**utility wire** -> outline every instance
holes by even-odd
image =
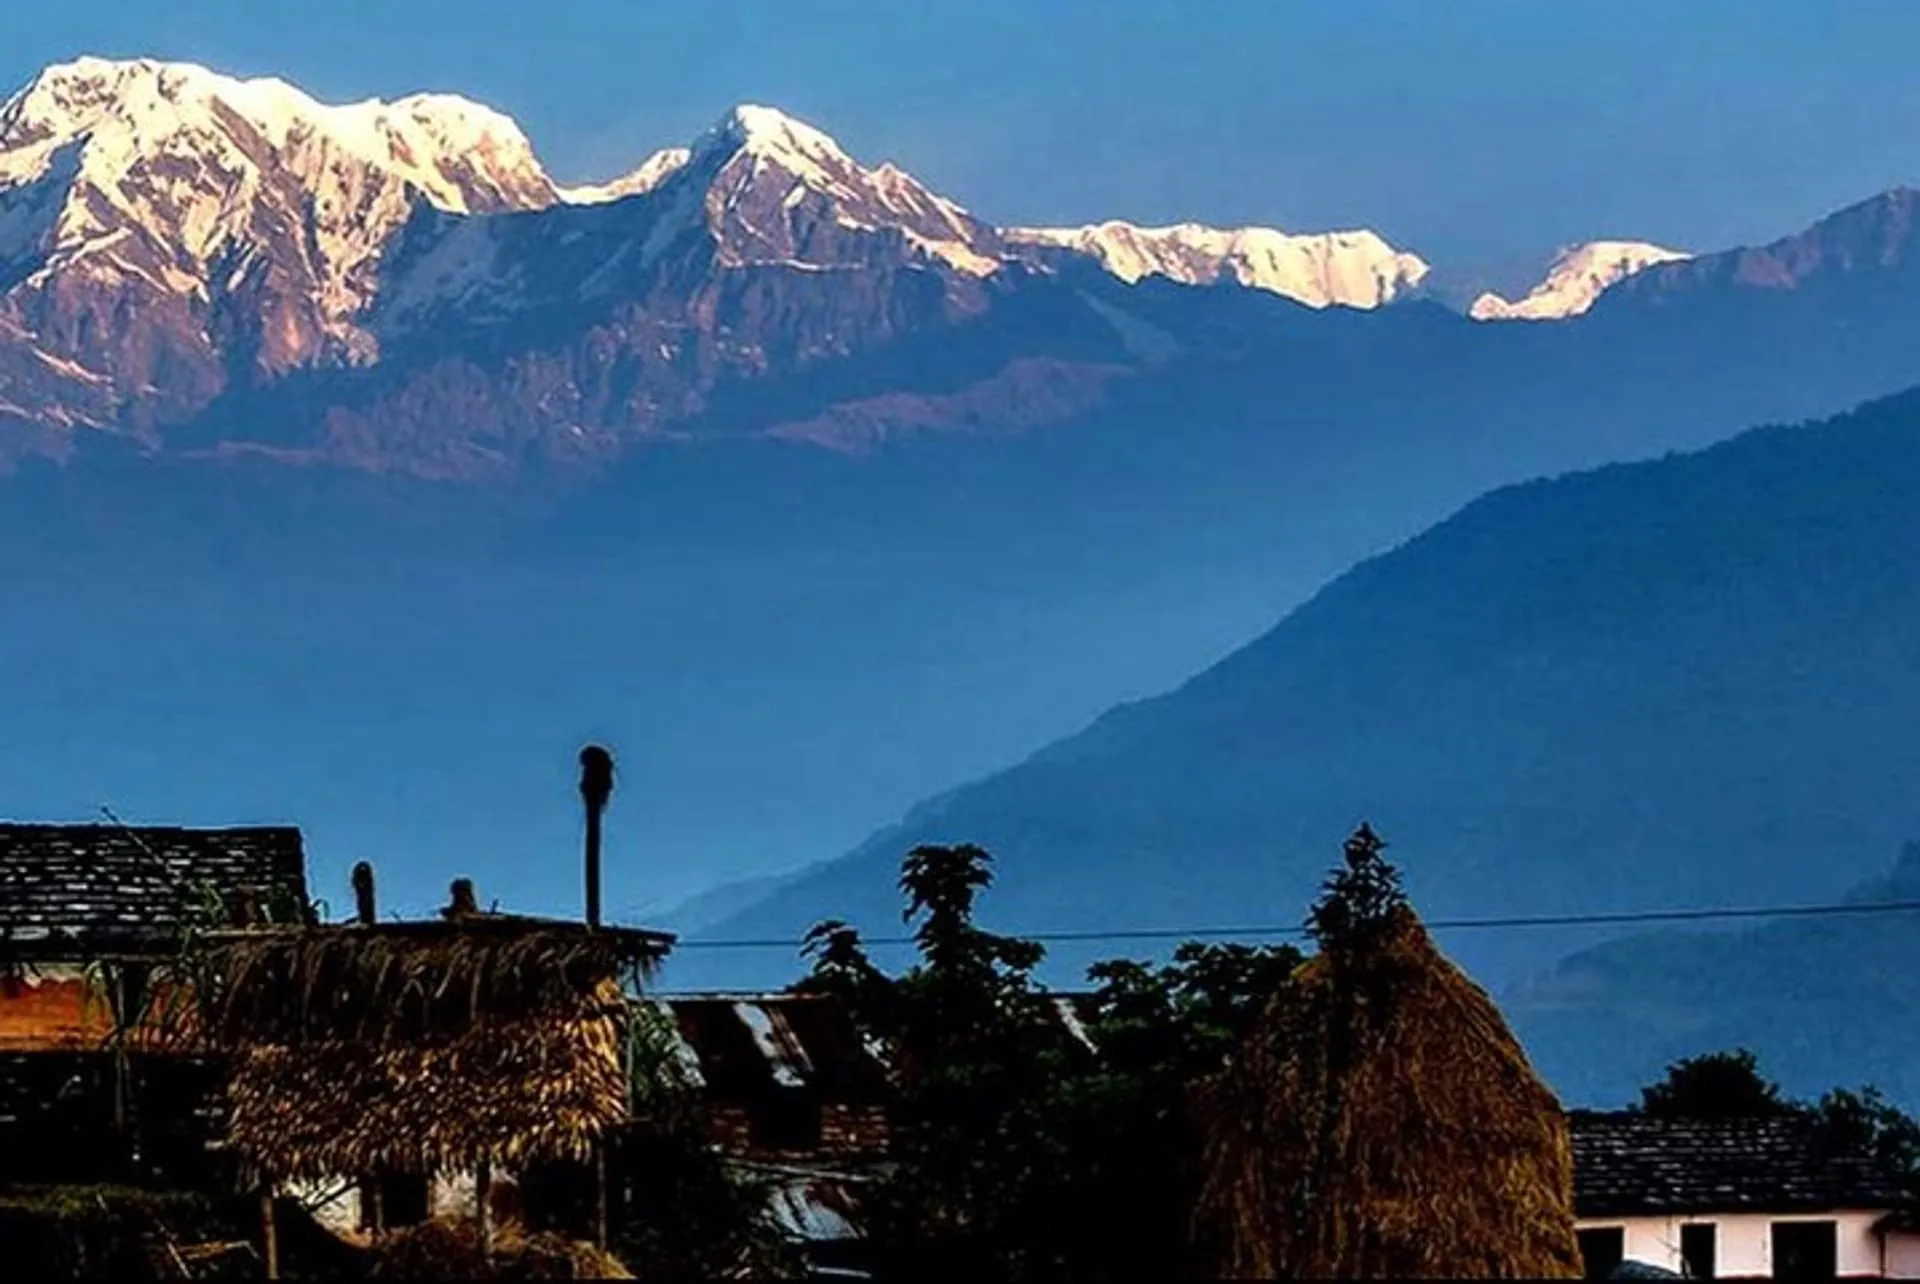
[[[1758,907],[1681,909],[1422,920],[1428,931],[1498,930],[1773,919],[1841,917],[1920,912],[1920,899]],[[1258,925],[1237,927],[1158,928],[1010,933],[1024,939],[1045,943],[1262,939],[1306,937],[1308,929],[1299,925]],[[675,950],[799,948],[800,940],[784,938],[737,938],[679,940]],[[870,946],[898,946],[914,944],[912,936],[862,937],[863,943]]]
[[[191,887],[187,880],[150,846],[139,833],[119,817],[110,806],[102,804],[99,808],[100,813],[135,845],[177,889],[190,892]]]

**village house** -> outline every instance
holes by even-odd
[[[1830,1153],[1802,1120],[1663,1120],[1636,1114],[1575,1111],[1570,1117],[1580,1246],[1591,1278],[1648,1269],[1699,1278],[1920,1278],[1920,1225],[1906,1220],[1899,1192],[1864,1156]],[[856,1270],[862,1265],[860,1191],[884,1159],[888,1137],[881,1052],[862,1038],[842,1006],[826,997],[766,994],[655,996],[643,1001],[663,1017],[686,1082],[702,1091],[715,1140],[738,1162],[789,1178],[778,1188],[776,1212],[817,1268]],[[1064,1030],[1084,1039],[1073,999],[1064,996],[1055,1004]]]
[[[1824,1145],[1812,1121],[1797,1116],[1739,1119],[1662,1119],[1631,1113],[1575,1112],[1571,1117],[1578,1236],[1589,1278],[1604,1278],[1639,1265],[1696,1278],[1761,1279],[1920,1278],[1920,1237],[1903,1215],[1902,1195],[1868,1157]]]
[[[787,994],[663,995],[644,1002],[661,1019],[675,1070],[687,1085],[701,1092],[715,1142],[740,1159],[778,1164],[798,1159],[855,1163],[882,1155],[886,1149],[885,1075],[876,1050],[863,1039],[843,1005],[825,997]]]
[[[886,1162],[889,1141],[888,1080],[883,1049],[860,1031],[842,1002],[827,996],[773,992],[661,994],[640,1001],[665,1037],[664,1059],[683,1086],[699,1093],[714,1144],[740,1169],[771,1180],[775,1221],[800,1246],[811,1269],[822,1275],[859,1276],[867,1271],[861,1196]],[[1063,1036],[1092,1046],[1080,1017],[1081,995],[1054,995],[1050,1008]]]
[[[866,1270],[859,1196],[887,1154],[887,1077],[878,1050],[863,1038],[843,1005],[827,997],[786,994],[663,995],[641,1001],[663,1038],[664,1068],[684,1089],[698,1093],[713,1141],[736,1167],[770,1184],[774,1219],[817,1273],[860,1275]]]
[[[0,823],[0,1136],[5,1168],[15,1175],[74,1175],[144,1157],[147,1162],[178,1157],[182,1148],[200,1145],[209,1126],[206,1067],[180,1056],[150,1055],[139,1039],[115,1039],[140,1013],[145,978],[155,966],[178,953],[186,933],[271,916],[304,921],[308,905],[301,834],[294,828],[197,829]]]
[[[205,1038],[229,1060],[226,1144],[266,1188],[296,1198],[321,1225],[356,1243],[436,1217],[478,1218],[484,1240],[489,1223],[520,1220],[528,1193],[522,1179],[535,1169],[574,1169],[585,1183],[544,1184],[543,1218],[574,1210],[578,1234],[604,1240],[607,1230],[605,1177],[593,1178],[596,1158],[632,1117],[624,1032],[634,985],[672,945],[667,933],[480,910],[469,879],[454,880],[452,901],[435,919],[379,921],[373,911],[370,870],[363,866],[359,913],[353,921],[326,925],[260,925],[210,933],[205,946],[219,982],[204,996]]]
[[[0,824],[0,1167],[11,1179],[99,1179],[131,1163],[164,1170],[231,1143],[209,1063],[137,1037],[151,981],[190,939],[230,949],[442,952],[520,950],[537,940],[562,956],[594,934],[639,957],[665,953],[670,936],[477,911],[469,884],[437,922],[374,923],[369,900],[357,922],[322,929],[312,918],[300,831],[290,828],[205,829]],[[1589,1277],[1660,1272],[1703,1278],[1920,1278],[1920,1231],[1898,1189],[1864,1157],[1824,1146],[1807,1119],[1669,1120],[1628,1113],[1575,1112],[1570,1116],[1579,1243]],[[775,1219],[823,1276],[865,1273],[862,1194],[884,1169],[889,1145],[888,1080],[882,1052],[832,998],[786,994],[628,994],[625,1011],[659,1037],[663,1071],[697,1094],[714,1144],[738,1168],[769,1182]],[[239,1149],[286,1171],[282,1191],[307,1204],[318,1220],[350,1239],[438,1214],[476,1211],[476,1170],[470,1162],[427,1164],[380,1150],[403,1139],[354,1125],[351,1111],[324,1109],[299,1068],[238,1085],[256,1116]],[[467,1148],[506,1155],[550,1124],[532,1117],[510,1137]],[[1054,1004],[1066,1036],[1087,1040],[1071,996]],[[482,1165],[511,1203],[514,1164]],[[274,1153],[290,1137],[315,1152],[311,1159]],[[263,1117],[273,1091],[293,1112]],[[625,1109],[609,1102],[600,1110],[610,1128]]]
[[[185,953],[332,948],[343,962],[369,949],[380,959],[446,956],[469,965],[504,951],[519,969],[561,965],[580,975],[585,952],[648,960],[666,952],[671,936],[490,912],[460,904],[427,923],[372,923],[370,904],[353,923],[323,927],[310,909],[302,837],[296,828],[202,829],[0,823],[0,1175],[12,1180],[109,1181],[219,1166],[232,1159],[263,1173],[317,1155],[320,1170],[277,1174],[280,1194],[302,1203],[321,1225],[363,1243],[366,1229],[474,1212],[479,1203],[472,1164],[384,1163],[414,1140],[414,1128],[368,1138],[363,1124],[389,1103],[368,1098],[345,1112],[334,1099],[359,1067],[349,1056],[302,1091],[302,1110],[261,1127],[275,1081],[266,1071],[292,1055],[270,1049],[271,1063],[244,1048],[219,1048],[230,1082],[195,1034],[175,1038],[199,1019],[198,1004],[166,989]],[[487,1098],[495,1125],[512,1114],[517,1131],[484,1144],[539,1157],[554,1131],[581,1125],[541,1115],[551,1084],[486,1085],[464,1082],[429,1093],[452,1111],[475,1092],[519,1092],[514,1103]],[[607,1062],[594,1084],[603,1127],[626,1115],[618,1038],[549,1021],[538,1030],[549,1062],[557,1041]],[[373,1158],[370,1163],[328,1165],[329,1145],[345,1154],[357,1145]],[[283,1156],[270,1143],[296,1140],[303,1153]],[[367,1170],[378,1170],[379,1198],[367,1199]],[[499,1194],[511,1198],[513,1168],[503,1167]],[[520,1030],[521,1046],[539,1042]],[[369,1013],[370,1031],[384,1015]]]

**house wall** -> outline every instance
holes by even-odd
[[[90,986],[83,968],[42,964],[26,972],[0,977],[0,1051],[72,1051],[98,1048],[111,1032],[111,1019],[104,1003],[90,998]]]
[[[820,1144],[805,1153],[808,1158],[849,1158],[869,1156],[884,1151],[889,1138],[885,1107],[828,1102],[822,1104]],[[727,1153],[742,1157],[766,1157],[772,1153],[754,1144],[751,1107],[743,1104],[721,1103],[709,1107],[708,1118],[714,1139]]]
[[[429,1186],[428,1205],[429,1217],[436,1219],[462,1219],[476,1217],[478,1212],[477,1177],[473,1171],[465,1170],[459,1172],[435,1174]]]
[[[1886,1278],[1907,1279],[1920,1279],[1920,1234],[1908,1232],[1891,1232],[1886,1237]]]
[[[367,1191],[359,1184],[343,1178],[329,1177],[324,1179],[289,1183],[282,1193],[301,1202],[321,1226],[349,1243],[364,1244],[370,1239],[364,1228]],[[468,1220],[477,1215],[477,1179],[472,1170],[437,1174],[429,1179],[427,1189],[427,1214],[432,1219]],[[498,1223],[516,1219],[518,1212],[518,1176],[511,1172],[495,1172],[489,1204]]]
[[[283,1194],[299,1201],[322,1227],[342,1238],[355,1243],[362,1242],[362,1193],[359,1185],[347,1185],[336,1179],[288,1183]]]
[[[1883,1271],[1882,1238],[1873,1228],[1886,1210],[1851,1210],[1825,1214],[1747,1214],[1579,1219],[1578,1228],[1624,1227],[1626,1258],[1677,1271],[1681,1269],[1681,1225],[1692,1223],[1712,1223],[1718,1228],[1716,1274],[1724,1278],[1772,1278],[1771,1228],[1776,1222],[1836,1221],[1838,1272],[1841,1276],[1881,1277]],[[1920,1278],[1920,1268],[1909,1274],[1887,1271],[1886,1278]],[[1917,1244],[1910,1263],[1920,1267],[1920,1248]]]

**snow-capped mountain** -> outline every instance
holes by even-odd
[[[800,263],[831,268],[871,253],[875,234],[897,244],[907,258],[933,262],[976,277],[990,274],[998,268],[995,231],[889,162],[870,169],[860,164],[824,132],[770,107],[742,104],[695,141],[686,160],[652,190],[671,210],[658,235],[666,239],[685,226],[713,236],[725,265]]]
[[[389,257],[375,329],[389,337],[473,324],[494,324],[515,313],[575,306],[619,308],[643,299],[650,317],[675,316],[674,327],[717,325],[709,314],[696,321],[697,301],[725,283],[780,280],[789,299],[785,324],[803,334],[807,323],[791,306],[798,297],[836,288],[844,298],[829,309],[844,314],[846,301],[874,282],[902,277],[882,292],[928,293],[970,312],[979,307],[979,282],[1011,266],[998,257],[999,233],[890,163],[864,167],[824,133],[773,108],[747,104],[733,109],[688,146],[657,151],[641,168],[608,184],[560,189],[561,205],[528,217],[502,219],[422,218],[403,232]],[[793,346],[795,334],[741,336],[749,347]],[[836,326],[846,346],[857,346],[865,330],[842,315]],[[827,274],[838,286],[799,281],[795,274]]]
[[[1555,257],[1544,279],[1518,301],[1510,301],[1490,291],[1474,299],[1468,314],[1476,320],[1559,320],[1585,313],[1604,291],[1626,278],[1654,266],[1688,259],[1690,254],[1644,242],[1601,240],[1565,248]]]
[[[1002,233],[1009,244],[1028,253],[1052,251],[1089,256],[1121,279],[1130,282],[1153,275],[1188,284],[1212,284],[1223,279],[1278,294],[1310,306],[1379,307],[1416,289],[1431,269],[1419,256],[1396,249],[1369,229],[1300,235],[1264,227],[1218,229],[1190,223],[1152,229],[1113,221],[1076,228],[1011,228]]]
[[[327,106],[278,79],[242,80],[188,64],[85,58],[48,69],[0,106],[0,464],[23,452],[58,455],[100,437],[130,438],[146,450],[239,449],[444,475],[510,468],[528,455],[599,458],[665,435],[737,433],[865,442],[899,431],[1021,427],[1077,416],[1115,380],[1159,369],[1186,353],[1248,354],[1312,321],[1275,300],[1355,313],[1428,291],[1428,264],[1367,230],[1305,235],[1258,227],[997,228],[892,163],[861,161],[823,131],[768,106],[740,105],[686,145],[657,150],[632,172],[602,183],[556,186],[517,124],[489,108],[446,94]],[[1519,303],[1483,299],[1475,316],[1577,316],[1597,298],[1729,297],[1784,281],[1892,282],[1911,232],[1910,201],[1895,194],[1778,246],[1678,263],[1678,253],[1632,242],[1597,242],[1562,257],[1548,281]]]
[[[237,386],[268,386],[293,371],[379,364],[393,345],[451,351],[485,326],[493,343],[537,314],[543,334],[614,322],[621,341],[647,370],[603,416],[646,431],[705,403],[712,383],[835,358],[985,312],[993,300],[1073,263],[1096,264],[1128,283],[1150,274],[1182,282],[1236,281],[1315,305],[1377,306],[1419,281],[1426,265],[1364,232],[1300,238],[1266,230],[1132,229],[1116,223],[1078,232],[1002,232],[890,162],[863,165],[824,132],[768,106],[740,105],[688,145],[658,150],[634,171],[597,185],[556,186],[515,122],[483,105],[440,93],[330,106],[277,79],[238,79],[187,63],[87,58],[49,68],[0,107],[0,416],[17,422],[129,430],[151,443]]]
[[[238,80],[187,64],[85,58],[48,69],[0,107],[0,326],[20,334],[3,388],[36,396],[79,422],[106,422],[143,407],[163,415],[188,411],[217,393],[236,370],[256,379],[315,363],[370,360],[376,346],[361,321],[380,289],[379,260],[392,236],[421,207],[463,214],[543,208],[558,198],[525,137],[510,119],[463,99],[439,94],[327,107],[277,79]]]

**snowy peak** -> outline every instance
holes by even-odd
[[[777,109],[755,104],[740,104],[723,116],[692,149],[698,155],[717,150],[729,153],[743,152],[787,165],[796,171],[829,174],[858,168],[856,162],[835,140],[820,130]]]
[[[691,160],[691,149],[686,147],[668,147],[655,152],[634,170],[605,183],[583,185],[559,189],[559,196],[565,203],[582,205],[603,204],[649,193]]]
[[[1643,242],[1607,240],[1591,242],[1563,249],[1555,258],[1545,278],[1517,303],[1490,292],[1480,295],[1469,308],[1469,315],[1478,320],[1557,320],[1579,315],[1589,310],[1603,292],[1624,279],[1656,265],[1688,259],[1690,254]]]
[[[696,229],[716,243],[723,264],[785,264],[822,269],[862,262],[903,242],[908,258],[978,278],[999,269],[998,233],[890,162],[868,169],[822,130],[771,107],[745,103],[731,110],[688,148],[656,156],[645,189],[670,213],[668,224],[656,226],[649,240],[656,247]]]
[[[555,192],[517,123],[490,108],[451,94],[418,94],[390,103],[375,99],[341,106],[325,105],[277,78],[236,79],[194,64],[86,58],[48,68],[0,109],[0,189],[37,179],[50,169],[53,152],[78,143],[100,178],[113,179],[115,169],[164,152],[190,149],[195,142],[262,143],[275,151],[328,149],[401,178],[443,211],[462,212],[542,207],[555,201]]]
[[[126,367],[106,359],[102,376],[136,388],[149,384],[154,363],[193,366],[204,387],[216,387],[233,359],[264,375],[320,363],[373,360],[378,344],[363,323],[379,291],[381,260],[396,235],[424,207],[455,215],[546,208],[558,198],[519,126],[501,114],[457,96],[437,94],[327,106],[279,79],[236,79],[190,63],[84,58],[49,68],[0,106],[0,264],[11,287],[0,297],[0,314],[37,333],[44,354],[68,362],[99,342],[100,317],[112,319],[107,344]]]
[[[1003,234],[1009,245],[1044,260],[1062,251],[1090,257],[1128,283],[1153,275],[1188,284],[1204,285],[1226,280],[1278,294],[1313,307],[1377,308],[1417,288],[1430,269],[1417,255],[1398,250],[1368,229],[1297,235],[1266,227],[1220,229],[1194,223],[1145,228],[1118,220],[1078,228],[1008,228]]]

